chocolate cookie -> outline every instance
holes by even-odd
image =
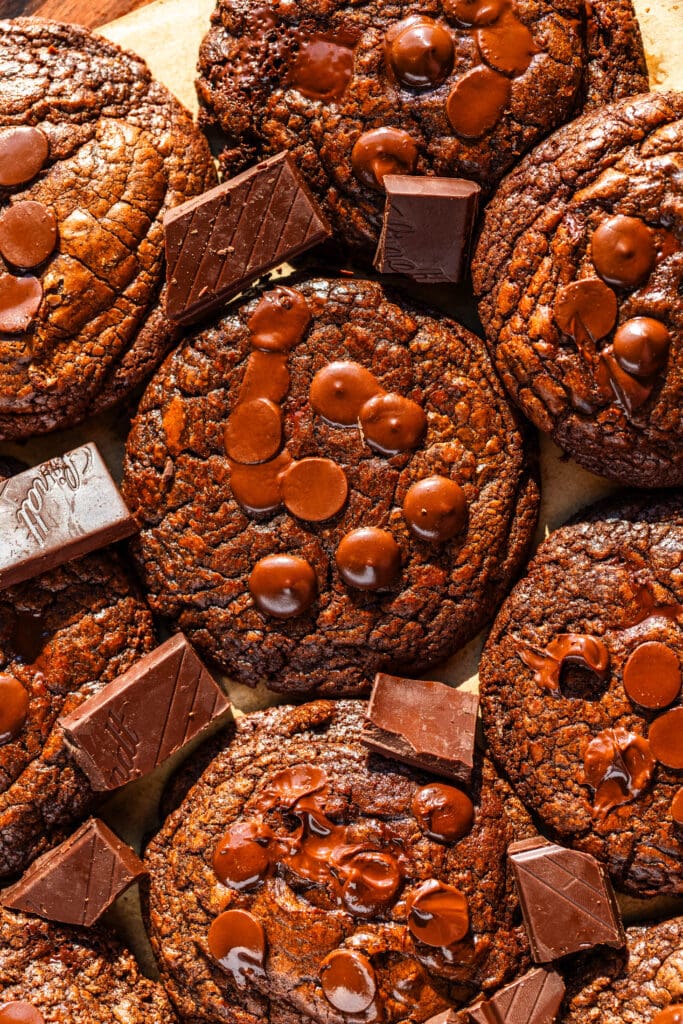
[[[59,840],[72,823],[86,814],[96,801],[89,782],[68,755],[57,718],[78,706],[86,698],[121,673],[154,646],[155,636],[151,614],[119,558],[112,552],[102,552],[66,564],[39,577],[0,592],[0,879],[20,872],[35,856]]]
[[[473,268],[473,278],[490,347],[505,385],[527,416],[587,469],[634,486],[667,486],[683,484],[683,307],[680,296],[683,279],[683,220],[676,170],[683,158],[683,94],[649,94],[594,112],[561,129],[526,158],[505,181],[488,208]]]
[[[494,759],[504,769],[518,795],[561,842],[589,853],[606,864],[616,886],[635,895],[683,894],[683,784],[681,668],[683,664],[683,578],[680,571],[683,546],[683,498],[659,493],[640,501],[600,504],[550,535],[501,609],[485,647],[480,668],[482,710],[486,736]]]
[[[506,871],[506,848],[513,837],[534,833],[521,807],[487,762],[478,766],[471,799],[451,784],[369,753],[360,742],[364,703],[321,701],[296,708],[280,706],[238,720],[235,739],[219,754],[149,847],[151,938],[168,990],[181,1016],[197,1021],[306,1021],[383,1020],[390,1024],[422,1021],[451,1003],[467,1001],[477,990],[499,986],[529,956],[512,883]]]
[[[178,335],[163,313],[160,298],[164,276],[162,219],[165,211],[215,184],[215,172],[208,146],[188,114],[167,90],[153,80],[143,60],[76,26],[21,18],[0,23],[0,271],[0,438],[19,438],[71,425],[123,398],[152,371]]]
[[[202,653],[247,686],[262,680],[276,690],[340,695],[366,691],[376,671],[416,672],[465,644],[492,613],[523,560],[536,518],[538,489],[528,463],[523,437],[478,339],[451,321],[411,307],[372,282],[343,279],[281,285],[232,310],[220,323],[191,337],[168,359],[145,393],[128,440],[123,493],[143,528],[133,547],[153,609],[172,620]]]
[[[143,977],[132,955],[104,931],[65,928],[37,918],[0,909],[0,1024],[46,1024],[52,1020],[64,1024],[110,1024],[114,1021],[124,1021],[128,1024],[176,1024],[177,1019],[161,986]]]
[[[234,174],[260,158],[288,149],[322,201],[340,239],[365,251],[377,244],[384,199],[382,181],[385,174],[430,174],[473,179],[490,191],[517,159],[554,128],[586,109],[647,89],[648,81],[639,30],[630,0],[567,0],[560,4],[553,0],[427,0],[418,7],[403,1],[390,5],[374,0],[360,4],[342,0],[262,3],[258,0],[219,0],[200,54],[199,98],[203,106],[202,123],[209,128],[221,127],[227,138],[221,160],[227,174]]]

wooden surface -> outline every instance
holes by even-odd
[[[16,17],[22,15],[34,15],[60,21],[73,22],[93,28],[107,23],[151,2],[151,0],[0,0],[0,17]]]

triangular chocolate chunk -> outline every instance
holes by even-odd
[[[468,1008],[468,1013],[474,1024],[552,1024],[556,1021],[565,991],[564,982],[558,973],[540,968],[536,968],[498,991],[490,999],[483,999]]]

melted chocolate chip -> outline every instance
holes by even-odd
[[[403,514],[412,532],[421,539],[437,543],[442,543],[452,538],[464,528],[467,518],[467,502],[463,491],[458,483],[446,477],[435,475],[419,481],[412,485],[406,494],[403,504]]]
[[[328,365],[316,373],[311,384],[310,393],[311,404],[315,411],[333,425],[349,426],[357,423],[362,406],[372,397],[383,391],[373,374],[361,365],[351,361],[339,361]]]
[[[683,707],[677,707],[663,714],[651,724],[648,737],[651,751],[656,760],[670,768],[683,769],[683,744],[680,739],[683,734]]]
[[[602,223],[593,234],[591,248],[593,263],[599,275],[609,284],[626,288],[633,288],[643,283],[653,269],[656,259],[656,240],[653,232],[640,218],[618,215]]]
[[[652,1019],[651,1024],[683,1024],[683,1003],[678,1003],[669,1006],[655,1015]]]
[[[17,202],[8,208],[0,220],[0,253],[9,263],[28,270],[44,262],[52,253],[57,243],[57,223],[54,213],[41,203],[32,201]]]
[[[431,838],[441,842],[453,843],[462,838],[470,831],[474,820],[474,806],[469,797],[459,789],[442,783],[432,783],[418,789],[413,798],[412,811],[422,830]]]
[[[584,772],[587,783],[594,788],[593,813],[598,817],[604,817],[613,809],[640,796],[650,782],[654,769],[654,760],[647,740],[621,727],[607,729],[600,733],[589,743],[584,756]]]
[[[332,36],[317,35],[301,42],[299,52],[288,78],[287,83],[308,98],[328,102],[338,99],[344,94],[353,74],[354,48],[348,42]]]
[[[231,459],[242,464],[254,464],[266,462],[278,453],[282,440],[282,414],[278,405],[266,398],[257,398],[247,402],[240,402],[231,414],[224,430],[224,437],[226,452]]]
[[[624,668],[623,677],[624,689],[631,700],[643,707],[650,709],[663,709],[675,700],[681,690],[681,670],[679,660],[674,651],[665,644],[657,641],[641,643],[631,654]]]
[[[458,889],[431,879],[422,883],[407,899],[408,919],[408,926],[414,937],[424,944],[434,947],[449,947],[463,939],[469,928],[469,918],[466,898]]]
[[[368,917],[376,915],[382,908],[393,904],[402,880],[402,873],[396,858],[385,852],[370,850],[357,853],[344,865],[344,873],[348,876],[342,891],[342,899],[347,909],[357,917]]]
[[[508,4],[510,0],[442,0],[442,6],[446,17],[457,22],[465,27],[489,25],[496,21]]]
[[[259,883],[268,875],[271,861],[269,846],[274,837],[272,830],[262,823],[248,821],[234,824],[221,839],[215,849],[212,862],[215,875],[221,883],[237,890],[248,889]]]
[[[565,663],[578,665],[590,671],[602,682],[608,678],[610,661],[608,649],[600,639],[587,635],[570,633],[557,635],[543,651],[537,651],[520,644],[518,650],[518,655],[524,663],[534,670],[536,683],[552,692],[560,692],[561,672]]]
[[[41,1012],[31,1003],[24,1001],[11,1001],[0,1005],[0,1024],[45,1024],[45,1020]]]
[[[0,744],[7,743],[17,738],[24,726],[28,714],[29,704],[29,694],[23,685],[13,676],[6,674],[0,674]]]
[[[321,522],[329,519],[338,513],[345,504],[348,493],[348,484],[345,472],[333,460],[326,458],[308,458],[293,463],[285,472],[281,479],[281,487],[284,504],[290,513],[305,521],[312,522]]]
[[[518,19],[508,4],[491,27],[479,28],[476,32],[476,40],[483,60],[492,68],[507,75],[521,75],[528,69],[534,55],[540,52],[540,48],[535,44],[531,33],[525,24]]]
[[[495,70],[483,67],[475,67],[460,78],[453,87],[446,103],[446,111],[449,122],[456,134],[466,139],[478,139],[494,128],[503,114],[510,101],[511,87],[509,79]]]
[[[418,150],[414,141],[408,133],[400,129],[389,127],[380,127],[362,134],[355,143],[352,152],[352,164],[354,172],[359,180],[366,185],[376,190],[383,191],[383,177],[388,174],[411,174],[415,172],[418,158]]]
[[[575,339],[581,350],[582,340],[576,326],[582,326],[589,335],[589,341],[594,342],[608,335],[616,322],[617,314],[617,301],[614,292],[597,278],[586,278],[560,288],[555,299],[554,312],[555,319],[562,332]]]
[[[413,15],[391,28],[387,34],[385,46],[386,63],[401,84],[416,89],[424,89],[435,88],[447,78],[453,68],[454,56],[454,47],[451,34],[433,19],[425,16]]]
[[[415,402],[400,395],[388,393],[371,397],[363,406],[360,413],[360,425],[367,443],[385,455],[391,455],[415,449],[420,443],[427,429],[427,418],[423,409]]]
[[[336,562],[341,576],[348,585],[361,590],[381,590],[392,586],[396,581],[400,572],[401,562],[401,554],[400,549],[391,534],[386,531],[371,526],[351,531],[343,537],[336,551]]]
[[[287,354],[257,350],[251,353],[248,359],[244,377],[239,392],[239,402],[247,402],[259,398],[266,398],[275,403],[280,403],[287,395],[290,383]]]
[[[672,801],[671,810],[671,816],[673,821],[676,826],[683,828],[683,786],[677,790]]]
[[[257,349],[269,352],[288,352],[302,340],[310,323],[311,315],[305,297],[298,291],[282,286],[265,293],[256,306],[247,323],[252,345]]]
[[[274,511],[282,504],[281,481],[282,475],[292,463],[292,457],[286,451],[280,453],[276,458],[268,462],[256,465],[241,465],[234,462],[231,466],[230,485],[236,501],[247,511],[254,513],[265,513]]]
[[[671,341],[668,329],[661,321],[647,317],[638,317],[629,320],[620,325],[615,334],[612,347],[615,359],[623,370],[639,378],[646,379],[656,374],[665,363]]]
[[[14,334],[24,332],[29,326],[39,309],[43,295],[42,285],[39,279],[32,276],[18,277],[8,274],[1,274],[0,279],[0,332]]]
[[[0,186],[10,187],[28,182],[37,175],[44,165],[48,156],[48,139],[40,129],[33,127],[17,127],[3,130],[0,134]]]
[[[316,598],[317,586],[315,572],[309,563],[300,557],[283,554],[278,554],[265,557],[256,563],[249,577],[249,588],[256,607],[263,613],[279,619],[287,619],[300,616],[310,608]]]
[[[363,954],[349,950],[337,950],[328,955],[323,961],[321,967],[321,985],[326,998],[336,1009],[346,1014],[359,1014],[366,1010],[371,1004],[375,996],[377,986],[375,974],[371,963]]]
[[[266,936],[262,925],[252,914],[243,910],[229,910],[222,913],[213,921],[208,934],[208,945],[211,955],[216,959],[223,969],[230,973],[240,987],[245,987],[250,976],[262,974],[266,948]]]
[[[324,770],[312,765],[304,763],[282,770],[271,778],[261,795],[257,805],[260,810],[269,810],[275,807],[290,809],[303,798],[321,792],[327,786],[327,776]]]
[[[630,415],[647,402],[652,392],[652,383],[640,381],[630,374],[624,371],[615,358],[612,351],[612,345],[601,352],[596,374],[597,381],[605,389],[610,388],[618,404]]]

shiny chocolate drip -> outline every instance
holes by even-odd
[[[375,190],[383,191],[383,177],[388,174],[414,174],[417,166],[418,156],[417,146],[409,134],[401,129],[390,127],[380,127],[364,133],[357,139],[352,151],[352,164],[355,175],[365,185]]]
[[[457,889],[433,879],[428,879],[411,892],[406,901],[408,916],[408,926],[413,936],[421,942],[432,947],[447,948],[462,940],[469,930],[469,917],[466,897]]]
[[[654,752],[646,739],[621,727],[602,731],[589,743],[584,755],[584,774],[589,785],[594,789],[593,812],[596,817],[604,818],[612,809],[639,797],[649,784],[654,770]]]
[[[426,835],[440,842],[453,843],[464,837],[471,830],[474,819],[474,805],[466,794],[452,786],[442,783],[432,783],[418,789],[413,798],[412,805],[413,814]]]
[[[262,925],[251,913],[237,909],[223,912],[211,924],[208,935],[208,946],[210,953],[226,972],[230,973],[239,987],[246,987],[251,977],[263,975],[266,949],[266,936]]]
[[[349,950],[336,950],[326,957],[321,966],[321,983],[324,994],[330,1004],[343,1013],[351,1015],[359,1014],[368,1009],[374,999],[377,987],[375,973],[370,961],[363,954]]]
[[[300,39],[299,51],[287,78],[286,83],[308,98],[327,103],[340,99],[346,90],[352,78],[354,61],[354,44],[349,36],[341,35],[337,36],[320,34]]]
[[[522,644],[518,645],[517,654],[525,664],[534,670],[534,679],[543,688],[556,693],[560,692],[561,671],[564,664],[576,664],[591,671],[602,682],[608,678],[610,661],[609,653],[604,643],[599,639],[588,635],[569,633],[556,636],[544,650],[539,651]]]
[[[432,18],[420,15],[413,15],[390,28],[385,38],[385,64],[401,85],[415,89],[433,89],[442,83],[452,71],[454,59],[454,44],[450,32]]]

